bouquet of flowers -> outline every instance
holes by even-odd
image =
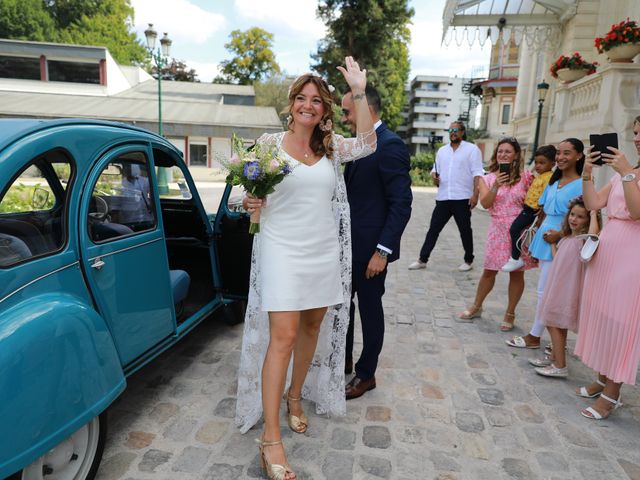
[[[571,70],[587,70],[587,75],[595,73],[598,64],[597,62],[589,63],[584,60],[578,52],[576,52],[571,56],[562,55],[551,65],[550,72],[554,78],[558,78],[557,70],[568,68]]]
[[[628,18],[618,24],[613,24],[610,31],[603,37],[595,37],[595,46],[600,54],[609,50],[615,46],[629,44],[640,43],[640,28],[635,20],[632,21]]]
[[[226,178],[227,183],[234,186],[241,185],[246,191],[259,198],[263,198],[267,195],[275,191],[274,187],[282,181],[292,170],[291,166],[283,156],[279,148],[275,145],[256,144],[251,150],[245,150],[243,139],[233,134],[232,139],[232,156],[227,160],[221,160],[222,164],[229,172]],[[260,210],[251,213],[249,233],[256,234],[260,232]]]

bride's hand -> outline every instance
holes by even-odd
[[[346,68],[339,66],[337,68],[343,75],[347,83],[352,91],[364,92],[366,85],[366,69],[361,70],[357,62],[351,56],[347,56],[345,59]]]
[[[261,199],[255,196],[248,192],[247,191],[243,199],[243,207],[248,213],[252,213],[255,211],[260,209],[266,205],[266,199]]]

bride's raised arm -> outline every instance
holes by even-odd
[[[345,138],[336,134],[334,152],[335,158],[342,162],[346,162],[367,156],[375,152],[377,144],[377,139],[373,121],[365,92],[366,86],[366,69],[361,70],[358,64],[351,56],[345,58],[345,62],[346,68],[341,66],[337,67],[344,76],[346,81],[350,88],[351,94],[354,102],[356,118],[356,138],[345,139]]]

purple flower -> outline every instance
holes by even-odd
[[[284,163],[281,170],[282,174],[287,175],[290,173],[291,173],[291,168],[288,162],[284,162]]]
[[[254,161],[245,163],[243,172],[246,178],[253,181],[259,177],[261,173],[260,165],[257,161]]]

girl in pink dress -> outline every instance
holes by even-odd
[[[552,356],[529,360],[531,364],[537,367],[535,371],[542,376],[566,378],[568,374],[565,350],[568,330],[578,331],[579,310],[583,280],[583,262],[578,258],[585,241],[579,236],[586,233],[595,234],[599,233],[598,211],[587,211],[581,195],[569,203],[569,211],[564,220],[561,231],[563,237],[558,244],[552,244],[553,259],[540,304],[539,314],[551,337],[553,347]]]
[[[473,305],[459,315],[463,319],[472,319],[481,315],[483,302],[493,288],[496,276],[511,255],[511,241],[509,230],[511,225],[522,209],[527,191],[533,180],[532,172],[523,169],[523,158],[520,146],[516,139],[511,137],[499,141],[493,154],[488,169],[490,173],[483,177],[479,183],[479,195],[481,205],[488,210],[491,216],[491,223],[488,230],[485,252],[484,269],[479,282]],[[524,270],[536,267],[533,259],[527,257],[523,268],[509,273],[508,302],[507,309],[501,327],[501,331],[508,331],[514,328],[515,310],[524,290]],[[501,173],[500,164],[508,166],[507,171]]]
[[[586,268],[581,306],[580,333],[576,345],[575,352],[586,365],[600,373],[599,383],[605,385],[601,390],[597,382],[579,390],[576,394],[591,397],[601,393],[593,405],[581,411],[584,417],[599,420],[608,417],[611,412],[620,406],[620,391],[622,383],[635,384],[640,357],[640,275],[638,271],[640,260],[640,166],[632,167],[622,152],[616,148],[608,147],[611,152],[589,152],[583,174],[583,194],[587,208],[594,209],[607,207],[608,219],[601,233],[599,248]],[[595,190],[591,176],[593,161],[601,157],[616,173],[609,184],[599,191]],[[640,116],[635,119],[633,127],[635,148],[640,156]]]

